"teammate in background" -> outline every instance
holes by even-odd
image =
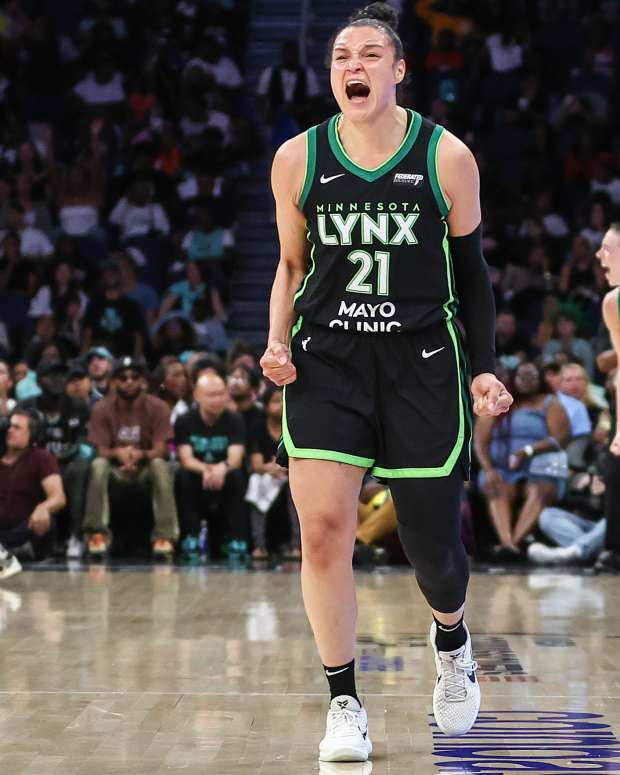
[[[620,408],[620,382],[616,376],[615,428],[610,447],[610,452],[605,479],[606,489],[605,509],[606,515],[606,527],[605,548],[598,558],[595,569],[602,571],[610,570],[616,572],[620,569],[620,426],[618,422],[618,412]],[[600,262],[608,282],[612,288],[604,298],[602,307],[603,317],[610,336],[616,363],[620,363],[620,268],[620,222],[612,223],[605,234],[600,248],[596,255]]]
[[[281,255],[271,295],[269,341],[261,362],[265,376],[285,388],[283,444],[290,460],[290,485],[301,523],[303,598],[332,695],[319,757],[324,761],[365,761],[372,750],[365,712],[357,696],[354,672],[356,600],[351,560],[355,540],[358,496],[366,469],[390,486],[396,507],[401,541],[434,616],[430,634],[438,675],[432,703],[437,724],[445,734],[465,734],[476,720],[480,699],[470,637],[463,619],[469,564],[460,536],[460,506],[463,478],[468,478],[472,419],[467,363],[454,319],[458,309],[466,330],[473,376],[470,389],[477,415],[496,415],[507,410],[513,399],[494,375],[494,305],[487,267],[481,252],[479,178],[473,155],[459,139],[412,111],[396,106],[396,87],[404,78],[406,68],[394,10],[386,3],[374,3],[358,12],[336,32],[329,50],[331,86],[342,113],[286,142],[276,153],[272,173]]]

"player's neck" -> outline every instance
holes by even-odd
[[[342,114],[338,124],[338,132],[340,140],[347,154],[357,163],[365,167],[373,167],[390,157],[400,146],[407,130],[407,111],[395,105],[368,122],[353,123]]]

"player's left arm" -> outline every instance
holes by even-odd
[[[464,143],[445,130],[439,143],[437,161],[438,174],[444,194],[450,208],[447,218],[450,249],[455,276],[456,290],[460,303],[460,317],[466,330],[473,379],[471,389],[476,414],[483,416],[493,416],[507,411],[512,402],[512,398],[504,386],[494,375],[495,363],[495,303],[488,268],[482,252],[481,229],[480,184],[478,168],[473,155]]]

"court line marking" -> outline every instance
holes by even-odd
[[[14,691],[6,690],[0,690],[0,696],[19,695],[63,695],[67,694],[84,695],[147,696],[204,696],[240,698],[248,697],[325,697],[327,692],[305,693],[277,692],[247,692],[235,694],[224,692],[204,692],[180,690],[176,691],[143,691],[131,690],[127,691],[117,690],[60,690],[18,690]],[[415,694],[371,693],[361,691],[362,697],[406,698],[425,698],[430,699],[431,695],[427,692]],[[528,694],[527,697],[517,698],[526,701],[545,698],[554,699],[576,699],[574,695],[554,695],[546,693],[540,694]],[[620,695],[603,695],[589,694],[580,698],[585,705],[594,699],[611,700],[620,700]],[[492,700],[505,697],[515,700],[515,694],[500,694],[494,693],[488,698]],[[489,713],[493,709],[480,711]]]

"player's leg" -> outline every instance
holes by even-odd
[[[404,550],[414,569],[421,590],[433,611],[434,621],[431,628],[431,642],[434,652],[438,678],[433,697],[433,705],[436,721],[442,732],[452,735],[464,735],[476,720],[480,703],[480,690],[475,676],[476,664],[473,660],[471,638],[462,618],[469,576],[469,563],[461,538],[461,520],[462,474],[458,465],[448,477],[392,479],[391,488],[398,516],[399,533]]]
[[[366,760],[372,749],[368,738],[366,716],[357,699],[354,674],[354,654],[357,607],[352,568],[352,557],[357,524],[357,504],[365,469],[343,463],[321,460],[291,458],[289,465],[289,481],[300,524],[302,552],[301,580],[304,603],[330,687],[331,701],[325,736],[320,745],[320,758],[326,761]]]

